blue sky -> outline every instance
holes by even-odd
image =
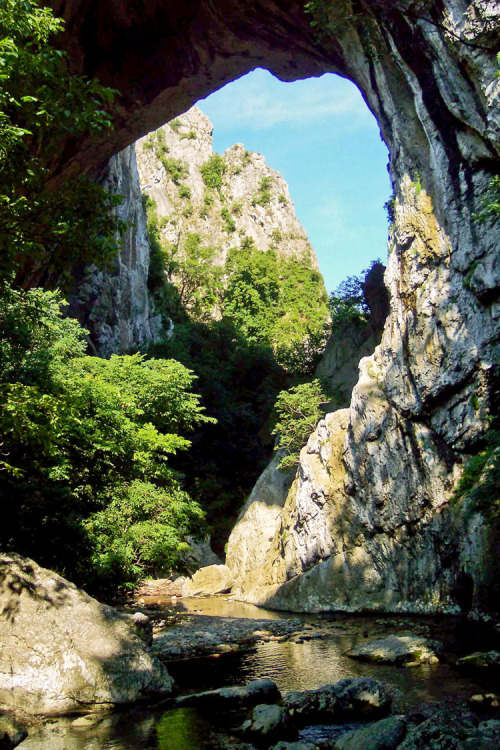
[[[388,154],[386,146],[381,140],[377,124],[354,84],[333,74],[285,84],[259,68],[197,103],[214,124],[214,150],[220,153],[235,143],[242,142],[248,150],[262,153],[270,167],[279,171],[287,181],[298,217],[306,230],[317,255],[327,288],[330,292],[348,275],[359,274],[373,259],[387,257],[387,222],[383,205],[389,199],[391,190],[387,169]]]

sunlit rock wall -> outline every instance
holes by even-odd
[[[196,105],[156,132],[138,141],[136,147],[138,169],[142,190],[156,202],[162,239],[181,249],[189,233],[197,233],[205,244],[217,249],[215,261],[222,265],[226,260],[229,249],[240,246],[246,237],[251,239],[258,250],[274,249],[279,256],[287,259],[294,258],[317,269],[318,261],[304,229],[297,218],[287,183],[279,173],[267,166],[264,155],[247,151],[243,144],[234,144],[222,154],[226,170],[219,190],[207,190],[201,170],[214,155],[212,139],[213,125],[209,119]],[[182,178],[174,180],[162,162],[161,155],[168,159],[177,161],[186,172]],[[263,179],[267,180],[268,203],[259,205],[260,187]],[[230,219],[230,228],[222,213]]]
[[[351,76],[361,85],[390,148],[395,199],[386,280],[392,303],[380,346],[360,363],[360,378],[353,392],[348,417],[328,415],[301,454],[300,465],[264,563],[246,575],[240,587],[240,598],[285,609],[310,610],[369,608],[414,611],[456,611],[464,601],[463,581],[470,580],[471,600],[466,606],[481,615],[498,609],[498,529],[488,516],[462,502],[449,503],[464,460],[486,428],[498,404],[500,254],[498,250],[498,223],[477,221],[487,185],[498,166],[500,123],[496,69],[492,31],[499,21],[497,4],[447,2],[443,28],[426,20],[387,17],[383,26],[374,18],[370,34],[371,56],[354,31],[341,36]],[[316,446],[321,435],[332,450],[329,466]],[[317,454],[324,470],[311,471],[311,460]]]
[[[147,345],[159,335],[161,320],[152,308],[147,285],[150,251],[146,228],[146,216],[142,201],[134,147],[130,146],[110,160],[103,183],[107,189],[123,197],[123,203],[116,209],[120,219],[126,223],[125,233],[121,240],[121,247],[115,262],[111,268],[98,269],[94,267],[81,270],[76,279],[76,291],[70,302],[70,311],[89,331],[91,344],[101,356],[108,356],[114,353],[122,353]]]
[[[259,65],[289,80],[335,70],[358,84],[390,149],[390,170],[395,192],[394,219],[386,279],[391,296],[391,309],[380,348],[361,365],[361,379],[354,391],[338,470],[344,472],[343,489],[316,488],[344,511],[339,516],[349,522],[333,524],[330,557],[322,560],[311,536],[309,553],[285,575],[285,553],[272,543],[267,561],[243,595],[282,606],[334,608],[340,600],[344,608],[457,609],[457,588],[466,575],[472,582],[472,606],[477,613],[497,608],[495,561],[499,558],[495,528],[485,516],[459,504],[450,511],[450,497],[463,461],[498,407],[499,274],[498,227],[476,221],[491,178],[500,171],[497,55],[500,6],[492,0],[435,0],[363,3],[360,13],[350,13],[319,41],[313,33],[302,2],[215,0],[181,4],[168,0],[151,0],[140,6],[128,0],[110,6],[90,0],[71,0],[54,4],[67,19],[66,46],[77,71],[97,76],[123,93],[114,108],[115,134],[103,144],[74,144],[62,150],[61,177],[82,169],[92,170],[123,147],[187,109],[201,97]],[[317,577],[323,583],[315,605],[311,603]],[[279,531],[294,546],[294,527]],[[285,503],[298,503],[292,488]],[[344,8],[346,3],[335,2],[332,9]]]

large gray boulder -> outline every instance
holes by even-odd
[[[373,718],[385,715],[389,712],[391,705],[391,698],[383,685],[372,678],[365,677],[361,678],[346,678],[333,685],[327,685],[317,689],[297,692],[293,691],[286,694],[283,700],[283,704],[297,724],[303,726],[317,722],[333,723],[338,721]]]
[[[368,727],[344,734],[335,744],[335,750],[394,750],[398,747],[405,737],[407,730],[406,724],[404,720],[401,716],[392,716],[370,725]]]
[[[391,635],[385,638],[363,643],[358,645],[348,652],[349,657],[373,663],[383,663],[399,665],[437,663],[439,662],[438,654],[442,651],[442,644],[437,641],[427,639],[423,637],[409,633],[404,633],[397,635]]]
[[[17,555],[0,555],[0,709],[20,709],[28,714],[58,714],[130,703],[155,694],[166,696],[172,693],[173,682],[163,665],[149,652],[132,618],[121,614],[111,607],[101,604],[55,573],[40,567],[32,561]]]
[[[260,704],[255,707],[250,718],[242,724],[241,731],[244,736],[257,745],[263,745],[268,748],[270,743],[278,740],[297,739],[298,735],[298,731],[293,724],[287,711],[281,707],[277,705]]]
[[[184,596],[214,595],[230,591],[234,582],[234,578],[230,569],[224,565],[210,565],[199,570],[184,584],[183,591]]]
[[[472,717],[460,716],[447,711],[443,711],[428,719],[407,735],[406,739],[399,745],[398,750],[498,750],[497,738],[475,726]]]

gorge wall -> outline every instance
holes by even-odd
[[[245,239],[251,239],[258,250],[266,251],[272,247],[281,258],[294,258],[317,269],[318,261],[305,232],[297,218],[286,182],[280,174],[268,166],[263,155],[247,151],[242,144],[235,144],[219,157],[220,174],[213,175],[221,183],[217,189],[208,189],[202,172],[214,157],[212,138],[213,124],[196,105],[170,123],[137,142],[136,151],[141,188],[155,203],[162,238],[181,251],[189,233],[197,233],[205,243],[217,248],[215,263],[225,265],[230,247],[240,246]]]
[[[477,221],[492,176],[499,171],[500,127],[496,50],[498,46],[499,7],[489,0],[401,3],[368,2],[334,20],[320,42],[314,37],[300,3],[263,0],[248,5],[225,0],[182,4],[153,0],[140,8],[125,0],[108,9],[93,0],[72,0],[60,5],[68,19],[67,45],[78,68],[123,91],[116,108],[116,133],[108,143],[70,143],[62,153],[61,173],[95,168],[112,153],[186,109],[200,97],[259,64],[287,80],[334,70],[356,82],[377,119],[390,152],[390,168],[395,194],[386,282],[392,302],[382,341],[372,357],[363,359],[349,409],[326,417],[303,451],[300,468],[280,514],[280,526],[269,542],[264,561],[241,577],[241,596],[251,601],[301,609],[356,608],[367,607],[412,611],[455,609],[462,595],[455,593],[466,575],[471,584],[471,607],[480,614],[498,608],[498,529],[487,513],[450,501],[465,455],[472,453],[498,407],[499,273],[498,230],[493,220]]]
[[[109,356],[114,353],[121,353],[147,345],[159,336],[161,328],[161,318],[155,312],[149,296],[147,286],[150,258],[150,249],[147,233],[146,214],[144,210],[134,147],[130,146],[110,159],[102,182],[108,189],[123,197],[123,202],[116,210],[120,219],[127,225],[121,241],[121,249],[112,268],[100,269],[94,266],[80,271],[76,278],[76,292],[70,300],[70,314],[78,319],[89,332],[92,345],[101,356]]]

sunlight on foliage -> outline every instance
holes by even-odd
[[[121,200],[85,177],[60,182],[56,191],[46,189],[57,167],[62,142],[66,139],[103,133],[112,126],[106,109],[118,92],[69,73],[66,54],[51,46],[52,38],[63,29],[63,22],[53,17],[50,10],[22,0],[4,0],[0,9],[0,277],[8,278],[16,268],[18,280],[26,285],[56,283],[61,284],[69,265],[85,262],[107,263],[117,252],[116,234],[124,229],[112,211]]]
[[[298,465],[301,450],[316,427],[319,421],[324,415],[323,407],[329,400],[324,391],[321,383],[317,378],[312,381],[299,385],[288,390],[281,392],[276,400],[275,409],[277,416],[277,421],[273,433],[277,438],[275,450],[282,450],[286,453],[278,465],[278,469],[288,470]]]
[[[0,537],[2,546],[19,551],[66,572],[79,581],[96,586],[103,585],[102,537],[115,529],[116,537],[112,540],[113,572],[117,583],[158,563],[159,558],[172,562],[184,536],[187,522],[175,531],[176,517],[191,518],[194,531],[202,513],[195,503],[188,513],[189,500],[170,464],[170,457],[190,446],[187,435],[200,424],[215,421],[205,416],[197,395],[192,392],[194,375],[177,361],[147,360],[143,355],[113,356],[108,360],[83,355],[85,332],[76,321],[62,318],[63,301],[57,293],[34,290],[27,292],[4,289],[0,297],[0,427],[3,437],[0,471],[1,492],[12,500],[5,513]],[[140,533],[124,524],[114,525],[113,519],[129,505],[146,482],[149,500],[141,518],[157,540],[130,557],[131,537]],[[160,530],[154,525],[167,526],[168,509],[173,514],[164,554],[159,548]],[[119,567],[116,554],[123,545],[128,550]],[[161,500],[161,513],[151,505],[154,498]],[[98,571],[91,564],[99,560]]]

